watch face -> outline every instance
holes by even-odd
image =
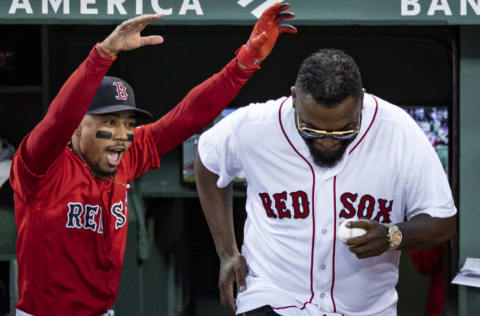
[[[400,244],[402,240],[402,234],[398,227],[399,226],[393,225],[389,228],[390,249],[391,250],[396,250]]]
[[[402,239],[402,235],[400,231],[394,231],[392,235],[392,243],[397,246],[399,245]]]

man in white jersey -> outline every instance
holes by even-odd
[[[201,136],[196,161],[196,180],[201,203],[214,240],[221,264],[219,285],[221,302],[240,315],[299,315],[396,316],[398,267],[401,249],[423,249],[446,241],[453,235],[456,224],[456,210],[446,175],[436,154],[421,129],[402,109],[364,91],[359,70],[353,59],[340,50],[323,49],[304,59],[290,96],[241,108],[228,116]],[[235,177],[245,177],[248,183],[243,247],[240,255],[235,239],[232,218],[232,190],[230,184]],[[339,224],[346,219],[365,219],[351,222],[349,227],[366,229],[365,235],[342,242],[337,235]],[[238,296],[234,301],[233,282],[237,284]]]

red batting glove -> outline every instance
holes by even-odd
[[[260,69],[260,63],[269,55],[275,44],[279,34],[286,33],[297,34],[297,30],[294,26],[287,24],[279,24],[286,19],[293,18],[296,14],[289,12],[283,12],[291,6],[287,3],[276,3],[264,11],[264,12],[256,24],[246,44],[241,47],[237,55],[237,59],[240,64],[246,68],[251,69]]]

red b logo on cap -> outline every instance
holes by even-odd
[[[116,82],[116,81],[112,84],[116,86],[116,89],[117,95],[114,97],[118,100],[127,100],[128,97],[127,88],[123,83],[124,82]]]

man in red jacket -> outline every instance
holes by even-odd
[[[17,251],[19,270],[19,300],[17,304],[17,315],[113,315],[111,308],[116,299],[126,243],[128,207],[127,192],[135,179],[147,170],[160,167],[160,157],[213,120],[233,99],[272,49],[280,32],[296,33],[296,29],[289,25],[278,25],[284,19],[293,17],[292,13],[283,12],[289,5],[277,4],[266,10],[256,25],[248,41],[239,51],[236,57],[219,72],[195,88],[172,110],[154,123],[135,128],[137,117],[151,115],[136,107],[132,88],[123,80],[105,75],[119,52],[162,43],[162,36],[141,37],[140,32],[150,23],[162,15],[144,15],[123,22],[105,40],[94,47],[87,58],[69,78],[53,101],[45,117],[23,140],[13,160],[10,179],[15,195],[15,217],[18,230]]]

